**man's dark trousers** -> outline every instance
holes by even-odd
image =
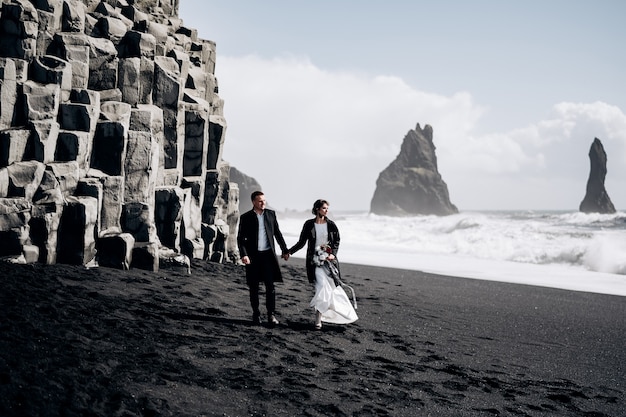
[[[275,290],[273,276],[275,258],[275,254],[270,250],[259,252],[252,257],[250,267],[255,268],[255,272],[256,282],[249,283],[250,293],[250,302],[253,312],[254,317],[260,317],[259,302],[259,291],[260,283],[263,282],[265,286],[266,306],[268,314],[274,314],[275,310]]]

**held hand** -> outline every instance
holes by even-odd
[[[241,260],[244,265],[246,265],[250,264],[250,258],[248,256],[244,256]]]
[[[290,257],[290,254],[288,253],[284,253],[281,257],[286,261],[288,261],[289,257]]]
[[[336,259],[334,255],[332,253],[328,255],[327,259],[331,261]]]

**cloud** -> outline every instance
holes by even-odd
[[[261,183],[271,205],[277,208],[307,209],[314,200],[321,197],[328,199],[334,209],[368,209],[378,175],[396,157],[405,134],[417,124],[433,126],[440,172],[449,187],[452,201],[461,208],[575,208],[584,195],[588,166],[587,152],[594,137],[600,137],[609,153],[610,173],[619,175],[622,190],[626,157],[626,117],[619,108],[603,103],[557,103],[545,120],[511,131],[479,135],[475,133],[486,108],[475,103],[470,92],[459,92],[450,96],[416,90],[396,76],[371,76],[360,73],[322,70],[305,57],[285,56],[268,60],[253,56],[235,58],[221,56],[217,64],[220,95],[225,101],[225,114],[228,124],[224,155],[226,160]]]

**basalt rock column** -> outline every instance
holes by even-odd
[[[17,82],[16,65],[14,60],[7,58],[0,58],[0,129],[6,129],[11,126],[17,98]]]
[[[96,232],[95,228],[98,215],[98,203],[96,199],[92,197],[71,197],[64,208],[59,225],[59,240],[57,262],[76,265],[85,265],[93,261],[96,256],[95,240],[96,236]]]
[[[179,103],[182,98],[183,89],[181,85],[180,74],[178,66],[176,62],[173,58],[165,57],[156,57],[155,62],[155,80],[153,94],[153,100],[154,104],[163,110],[165,145],[164,143],[165,169],[173,169],[177,172],[181,167],[184,148],[184,120],[179,107]],[[180,178],[176,178],[174,181],[179,183]]]

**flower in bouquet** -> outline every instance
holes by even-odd
[[[313,261],[315,265],[320,266],[322,266],[327,259],[330,254],[332,254],[332,250],[329,245],[323,244],[325,245],[320,245],[315,248],[315,252],[313,257]]]

